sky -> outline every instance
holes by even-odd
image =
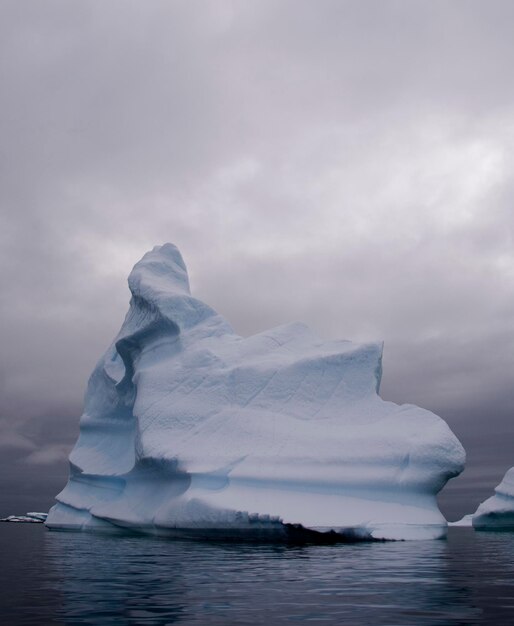
[[[48,508],[67,479],[67,456],[76,438],[88,374],[121,325],[130,299],[126,279],[134,263],[152,246],[169,241],[178,245],[188,266],[193,294],[218,310],[245,336],[288,321],[301,320],[323,337],[385,342],[381,396],[399,403],[416,403],[443,416],[465,446],[468,456],[466,472],[449,483],[440,498],[442,509],[451,520],[474,510],[514,463],[514,246],[514,84],[512,80],[514,4],[509,0],[215,0],[152,0],[146,3],[126,0],[3,0],[0,6],[0,449],[0,515]]]

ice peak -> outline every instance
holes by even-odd
[[[134,296],[141,296],[146,298],[150,295],[171,291],[188,294],[190,293],[189,280],[186,265],[178,248],[174,244],[166,243],[160,246],[155,246],[151,251],[147,252],[135,266],[129,276],[128,282],[130,290]]]

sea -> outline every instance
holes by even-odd
[[[296,546],[292,545],[192,542],[133,535],[117,536],[82,533],[49,532],[42,524],[0,524],[0,623],[7,626],[64,624],[68,625],[225,625],[325,624],[374,625],[514,625],[514,533],[476,532],[469,528],[450,528],[447,540]]]

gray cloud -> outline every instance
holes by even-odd
[[[57,463],[74,438],[87,375],[121,323],[128,300],[125,276],[140,256],[153,245],[168,240],[179,245],[188,264],[195,293],[221,311],[243,335],[295,318],[305,321],[321,334],[361,340],[385,339],[383,396],[402,402],[415,402],[441,413],[461,435],[476,421],[476,436],[469,437],[470,464],[461,484],[487,474],[490,488],[512,461],[494,451],[514,439],[512,419],[513,289],[514,285],[513,214],[514,87],[511,76],[514,48],[510,31],[514,13],[512,2],[366,1],[153,2],[149,3],[6,0],[0,9],[0,120],[1,318],[0,411],[4,446],[28,441],[24,458]],[[488,455],[477,454],[486,435]],[[33,424],[53,424],[40,432]]]

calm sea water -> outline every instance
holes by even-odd
[[[208,624],[279,624],[312,623],[364,625],[423,625],[514,624],[514,533],[475,533],[470,529],[451,529],[448,541],[372,543],[347,545],[293,547],[266,545],[218,544],[186,542],[134,536],[116,537],[87,534],[48,532],[42,525],[0,524],[0,590],[1,596],[0,623],[12,626],[19,624],[122,625]]]

